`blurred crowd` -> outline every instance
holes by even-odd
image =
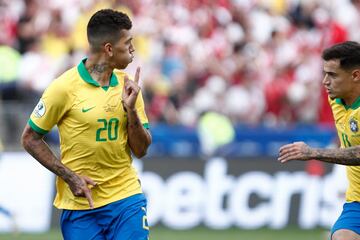
[[[360,0],[177,0],[126,0],[122,1],[72,0],[0,0],[0,83],[1,97],[3,101],[13,101],[36,102],[43,91],[50,82],[65,70],[77,64],[87,54],[86,25],[91,15],[97,10],[103,8],[112,8],[127,12],[133,21],[133,29],[136,58],[126,71],[133,75],[137,66],[141,66],[141,84],[147,107],[148,116],[152,124],[159,123],[195,125],[201,115],[208,111],[218,112],[227,116],[234,123],[266,124],[273,125],[297,122],[314,122],[325,123],[333,121],[327,102],[327,97],[321,85],[322,75],[321,51],[332,44],[348,40],[360,41]]]

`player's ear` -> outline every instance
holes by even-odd
[[[355,82],[360,82],[360,68],[357,68],[353,70],[352,73],[352,77]]]
[[[105,53],[110,57],[114,56],[113,55],[113,49],[111,43],[105,43],[104,48]]]

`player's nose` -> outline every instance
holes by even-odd
[[[322,84],[325,86],[329,85],[330,83],[329,79],[328,74],[325,74],[325,75],[322,81]]]

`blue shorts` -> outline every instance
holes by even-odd
[[[343,206],[343,210],[340,216],[333,226],[331,230],[331,237],[335,232],[336,231],[341,229],[345,229],[350,230],[358,234],[360,234],[360,203],[358,202],[352,202],[350,203],[345,203]]]
[[[88,210],[63,210],[61,216],[61,229],[64,239],[65,240],[144,240],[148,240],[149,230],[146,213],[146,207],[147,203],[144,194],[137,194],[127,198],[114,202],[99,208]]]

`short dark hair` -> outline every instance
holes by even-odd
[[[322,59],[326,61],[338,59],[340,60],[340,67],[344,69],[349,69],[360,66],[360,44],[356,42],[352,41],[348,41],[334,45],[331,47],[324,50],[322,54]]]
[[[99,50],[102,45],[108,42],[115,43],[120,38],[120,34],[121,30],[130,30],[132,26],[132,23],[129,17],[124,13],[110,9],[104,9],[96,12],[90,19],[87,26],[87,35],[88,41],[92,50]]]

